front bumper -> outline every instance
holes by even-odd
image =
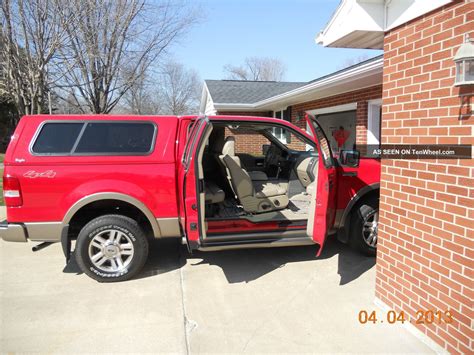
[[[26,232],[24,226],[20,224],[15,224],[9,223],[5,222],[0,223],[0,238],[4,240],[4,241],[15,242],[27,242]]]

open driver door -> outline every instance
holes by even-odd
[[[193,123],[188,134],[185,148],[182,157],[179,172],[179,191],[181,192],[180,205],[180,221],[182,229],[185,233],[188,249],[191,251],[199,248],[202,240],[205,236],[206,229],[205,222],[205,194],[204,177],[202,165],[202,157],[205,147],[204,143],[208,138],[212,130],[212,125],[207,117],[197,117]]]
[[[306,120],[308,125],[317,144],[318,153],[319,157],[318,162],[318,169],[315,182],[315,190],[312,197],[310,211],[313,215],[309,217],[307,228],[307,235],[311,237],[320,247],[317,254],[319,256],[323,248],[328,232],[332,227],[335,215],[336,193],[336,172],[334,160],[331,153],[329,142],[323,131],[314,116],[306,115]]]

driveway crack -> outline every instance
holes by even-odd
[[[181,301],[182,310],[183,314],[183,328],[184,338],[186,349],[186,353],[187,355],[191,354],[190,341],[190,336],[192,331],[197,327],[197,323],[194,321],[189,319],[187,315],[186,300],[186,293],[184,272],[183,270],[186,264],[186,259],[182,253],[182,249],[178,245],[179,250],[180,268],[179,267],[180,279]]]

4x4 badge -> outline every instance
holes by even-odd
[[[36,178],[53,178],[56,176],[56,172],[52,170],[48,170],[43,172],[37,172],[33,170],[31,170],[23,174],[24,177],[33,179]]]

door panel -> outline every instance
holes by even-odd
[[[201,117],[196,119],[190,132],[187,140],[180,166],[179,173],[180,190],[182,193],[181,200],[182,204],[180,220],[187,239],[188,247],[191,250],[199,248],[201,240],[201,236],[205,233],[205,226],[203,222],[203,213],[200,214],[201,204],[203,208],[204,194],[204,184],[202,166],[199,162],[198,153],[204,139],[209,136],[212,126],[207,117]]]
[[[318,163],[317,174],[315,182],[316,186],[311,205],[314,214],[308,222],[307,234],[312,237],[315,242],[320,245],[318,252],[318,257],[321,252],[325,242],[327,234],[332,226],[334,220],[335,212],[336,173],[335,166],[328,140],[323,131],[316,120],[313,116],[307,115],[306,119],[314,138],[318,143],[318,152],[319,156]]]

